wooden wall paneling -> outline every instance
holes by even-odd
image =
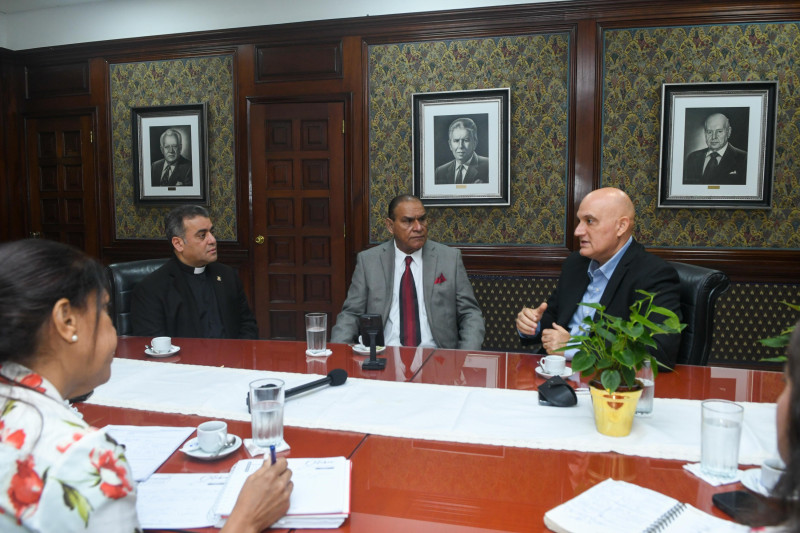
[[[91,59],[184,57],[232,47],[252,50],[253,46],[342,41],[342,78],[301,82],[274,82],[258,84],[248,78],[255,69],[255,58],[248,64],[238,61],[235,82],[238,91],[248,86],[253,91],[237,95],[237,104],[243,106],[246,95],[320,94],[345,91],[353,94],[353,146],[346,151],[352,158],[353,179],[348,181],[350,203],[347,218],[354,233],[349,234],[347,244],[354,254],[367,246],[364,236],[368,234],[368,156],[365,66],[365,42],[453,38],[465,35],[489,36],[571,25],[575,27],[574,131],[582,131],[587,120],[595,122],[589,142],[573,134],[572,174],[574,178],[569,215],[572,220],[576,203],[586,193],[589,179],[596,180],[599,142],[598,74],[602,59],[599,24],[609,27],[655,25],[794,20],[800,18],[799,1],[743,2],[660,1],[643,3],[631,0],[587,1],[539,4],[314,22],[82,44],[12,53],[14,60],[29,66],[68,64]],[[655,252],[673,259],[727,267],[729,275],[755,279],[797,279],[797,253],[793,251],[669,249]],[[566,250],[526,247],[466,246],[463,251],[468,268],[496,272],[557,272]],[[103,104],[91,87],[91,99],[83,95],[32,100],[14,107],[25,112]],[[152,256],[151,243],[103,242],[109,257],[135,256],[146,251]],[[239,194],[240,232],[249,233],[249,192],[243,189]],[[245,150],[246,126],[242,121],[247,112],[237,111],[237,162]],[[246,166],[238,165],[239,184],[247,183]],[[348,71],[348,61],[355,60],[358,68]],[[98,113],[98,127],[102,129],[103,118]],[[249,243],[236,251],[246,253]],[[355,41],[358,51],[348,50]],[[7,169],[14,165],[14,161],[6,161]]]
[[[2,152],[0,168],[0,192],[4,196],[0,201],[0,220],[5,227],[0,230],[0,240],[14,240],[27,237],[27,182],[24,170],[24,138],[21,115],[24,80],[24,70],[10,51],[2,50],[2,66],[0,88],[3,118],[0,119],[2,140]]]
[[[26,97],[30,99],[54,97],[83,94],[89,94],[89,64],[87,60],[74,63],[66,64],[32,65],[26,68]]]

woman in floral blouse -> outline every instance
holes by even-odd
[[[47,240],[26,240],[0,245],[0,531],[69,532],[73,531],[132,532],[140,530],[135,510],[136,488],[122,447],[102,431],[88,425],[64,399],[84,395],[109,379],[111,363],[118,340],[106,308],[109,300],[102,267],[77,249]],[[266,465],[249,479],[224,530],[239,532],[261,531],[286,513],[293,484],[284,458],[271,467]]]

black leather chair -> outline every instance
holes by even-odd
[[[106,270],[109,281],[110,291],[110,302],[112,306],[111,316],[118,335],[130,335],[132,331],[130,320],[132,293],[136,285],[146,276],[166,263],[170,258],[160,258],[118,263],[107,266]]]
[[[688,364],[705,366],[708,362],[713,340],[713,327],[716,299],[730,287],[730,280],[726,274],[720,271],[694,265],[678,262],[669,262],[677,270],[681,286],[680,293],[683,321],[687,326],[682,333],[682,338],[677,360],[677,364]]]

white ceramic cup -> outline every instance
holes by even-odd
[[[152,339],[151,343],[151,347],[152,351],[159,354],[168,353],[171,349],[172,346],[171,341],[171,337],[157,337]]]
[[[785,465],[779,457],[772,457],[767,459],[762,463],[761,470],[761,485],[769,491],[771,492],[784,472],[785,470]]]
[[[540,362],[542,369],[546,374],[553,375],[561,375],[564,373],[566,365],[566,359],[564,356],[556,355],[549,355],[542,358]]]
[[[208,453],[214,453],[219,451],[227,443],[227,424],[222,421],[208,421],[199,425],[197,429],[197,438],[200,449]]]

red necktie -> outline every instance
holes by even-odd
[[[410,266],[413,259],[410,255],[405,258],[406,266],[405,271],[401,279],[400,286],[400,338],[402,346],[418,346],[421,340],[420,335],[419,315],[417,295],[414,279]]]

